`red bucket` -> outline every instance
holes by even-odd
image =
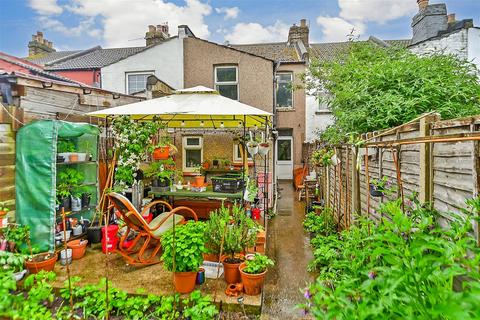
[[[261,215],[260,217],[261,210],[258,208],[253,208],[252,211],[252,219],[256,220],[260,220]]]
[[[116,249],[119,239],[117,235],[118,229],[118,225],[110,225],[106,228],[107,227],[102,227],[102,251],[105,253],[114,251]]]

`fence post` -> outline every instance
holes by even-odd
[[[357,164],[358,159],[358,155],[359,149],[356,145],[353,150],[352,156],[351,167],[349,170],[351,170],[351,177],[352,181],[351,185],[352,197],[352,212],[360,214],[361,213],[360,190],[360,179],[359,170],[357,170],[358,162]]]
[[[424,143],[419,145],[420,149],[420,165],[419,188],[419,199],[420,203],[429,203],[433,202],[433,143]],[[420,119],[419,128],[419,137],[426,137],[431,135],[430,131],[432,122],[440,120],[439,114],[432,114],[427,116]]]

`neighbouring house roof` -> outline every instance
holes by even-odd
[[[82,53],[85,50],[74,50],[70,51],[61,51],[53,52],[45,54],[30,56],[23,59],[30,61],[39,65],[45,65],[49,63],[51,63],[57,60],[70,56],[74,54]]]
[[[21,58],[16,57],[0,52],[0,60],[7,62],[10,66],[5,70],[4,68],[3,72],[13,72],[17,73],[28,74],[50,80],[55,80],[63,82],[74,83],[78,84],[78,82],[50,72],[44,70],[42,66],[36,64]]]
[[[53,64],[46,65],[46,70],[63,70],[94,69],[101,68],[108,65],[145,50],[150,47],[128,47],[124,48],[114,48],[94,50],[85,54]]]
[[[292,45],[288,45],[287,42],[279,42],[275,43],[269,43],[247,44],[237,44],[239,45],[232,44],[228,46],[238,50],[244,51],[251,54],[267,58],[271,60],[283,62],[297,62],[301,61],[301,60],[294,46]]]
[[[293,43],[290,45],[286,42],[278,42],[276,43],[263,43],[253,44],[229,45],[233,48],[281,62],[303,62],[303,61]],[[342,54],[345,53],[348,48],[349,42],[337,42],[333,43],[311,43],[309,48],[307,49],[311,57],[323,60],[332,60],[338,57]],[[409,46],[412,41],[408,39],[404,39],[400,40],[385,40],[386,43],[390,45],[405,48]]]
[[[338,42],[334,43],[316,43],[310,44],[310,57],[319,59],[320,60],[329,61],[334,60],[338,58],[347,51],[349,46],[349,42]],[[390,45],[403,48],[407,48],[412,40],[403,39],[401,40],[384,40],[384,42]],[[367,42],[366,40],[361,42]]]

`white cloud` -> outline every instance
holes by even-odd
[[[318,16],[316,20],[317,24],[321,27],[323,34],[323,41],[345,41],[353,28],[355,30],[355,35],[364,35],[367,30],[367,23],[371,22],[383,24],[396,19],[407,16],[412,16],[416,11],[418,7],[414,0],[338,0],[340,12],[338,17]]]
[[[215,8],[215,11],[220,14],[222,13],[225,14],[224,20],[232,19],[236,19],[240,11],[238,7],[223,7],[221,8]]]
[[[239,23],[235,25],[231,33],[225,35],[225,39],[231,43],[238,44],[268,42],[287,41],[288,36],[289,26],[281,21],[277,20],[274,25],[264,26],[258,23]]]
[[[177,25],[187,24],[198,37],[206,38],[211,34],[204,19],[212,12],[212,7],[200,0],[185,0],[185,5],[177,5],[166,0],[91,0],[69,0],[62,8],[80,17],[81,21],[79,25],[75,27],[75,35],[80,35],[84,32],[90,35],[102,36],[106,47],[137,46],[145,45],[144,36],[150,24],[155,25],[168,22],[171,35],[177,34]],[[45,20],[46,13],[34,8],[43,18],[46,23],[46,28],[65,33],[73,28],[65,26],[60,20]],[[94,21],[99,21],[100,26],[95,26]]]
[[[406,16],[411,16],[418,10],[418,6],[414,0],[367,0],[369,1],[361,0],[338,0],[338,4],[340,8],[340,17],[350,21],[360,21],[365,22],[369,21],[374,22],[383,23]]]
[[[100,29],[94,27],[94,22],[93,18],[89,18],[81,21],[76,27],[67,27],[59,20],[44,16],[40,16],[39,20],[41,24],[44,28],[56,31],[66,35],[73,36],[81,36],[86,33],[88,36],[98,38],[101,36],[102,32]]]
[[[61,14],[63,11],[62,7],[57,4],[57,0],[29,0],[29,6],[33,9],[40,14],[44,15],[48,15]]]
[[[317,23],[320,27],[323,34],[323,41],[330,42],[337,42],[346,41],[348,36],[352,33],[352,29],[355,35],[361,35],[365,32],[366,28],[364,24],[360,22],[351,23],[339,17],[318,16],[316,20]]]

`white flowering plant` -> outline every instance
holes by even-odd
[[[135,121],[126,116],[115,117],[112,123],[112,131],[115,143],[114,144],[118,157],[117,166],[115,170],[115,186],[126,187],[133,184],[141,162],[147,160],[147,153],[148,149],[152,144],[153,139],[160,129],[164,128],[159,122],[154,119],[153,121]]]

